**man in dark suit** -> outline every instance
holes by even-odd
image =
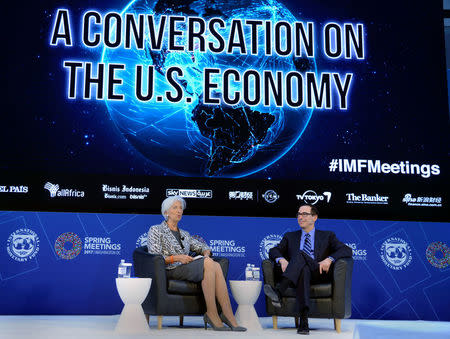
[[[300,315],[300,322],[297,333],[302,334],[309,334],[308,318],[310,283],[330,282],[332,278],[332,272],[330,269],[335,260],[346,257],[352,257],[352,250],[343,243],[338,240],[333,232],[328,231],[315,230],[315,223],[318,218],[318,212],[317,208],[311,205],[306,204],[299,207],[297,214],[297,220],[301,230],[285,233],[280,243],[269,251],[269,257],[281,266],[282,273],[282,279],[274,290],[269,284],[264,284],[264,293],[272,300],[272,304],[276,307],[281,307],[281,296],[286,289],[291,286],[295,286],[296,290],[297,304]]]

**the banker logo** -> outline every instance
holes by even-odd
[[[408,243],[402,239],[397,237],[393,237],[388,239],[384,241],[381,247],[381,258],[385,265],[390,268],[394,270],[401,270],[407,267],[411,263],[412,259],[411,249]]]
[[[53,184],[49,182],[48,182],[44,185],[44,189],[48,190],[51,198],[60,197],[65,197],[63,198],[69,197],[78,198],[82,198],[85,196],[85,192],[74,189],[69,189],[65,188],[61,189],[58,184]]]
[[[447,268],[450,264],[450,249],[445,243],[438,241],[440,242],[434,242],[429,245],[426,250],[426,257],[429,263],[434,267],[442,269]]]
[[[192,198],[207,199],[211,199],[213,194],[212,190],[200,189],[166,189],[166,197],[175,196],[179,196],[183,198]]]
[[[308,190],[301,194],[296,195],[298,201],[299,200],[304,202],[304,203],[313,205],[317,203],[319,201],[326,201],[328,204],[331,198],[331,192],[326,191],[321,194],[317,194],[314,190]]]
[[[377,194],[372,195],[364,194],[346,193],[347,200],[346,203],[351,204],[369,204],[388,205],[389,203],[389,198],[388,196],[384,196]]]
[[[259,253],[262,260],[268,259],[269,257],[269,250],[277,245],[282,240],[282,236],[278,234],[270,234],[263,238],[259,246]]]
[[[57,255],[63,259],[69,260],[74,258],[80,254],[82,248],[82,244],[81,240],[78,235],[71,232],[67,232],[62,234],[56,239],[55,244],[55,250]]]
[[[229,191],[229,200],[253,200],[253,192],[239,191]]]
[[[35,232],[29,229],[21,228],[12,233],[9,237],[7,241],[7,251],[11,258],[17,261],[21,262],[25,262],[32,259],[36,256],[39,251],[39,245],[40,241],[39,238]]]
[[[147,246],[147,241],[148,233],[146,232],[142,234],[138,237],[138,238],[136,242],[136,248],[144,246]]]
[[[262,196],[265,200],[265,201],[269,203],[273,203],[277,201],[280,197],[274,190],[267,190]]]

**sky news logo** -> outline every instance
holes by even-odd
[[[211,199],[213,195],[213,191],[211,190],[199,189],[166,189],[166,197],[177,196],[179,196],[183,198],[192,198],[207,199]]]

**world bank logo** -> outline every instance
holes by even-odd
[[[57,255],[63,259],[70,260],[78,256],[82,248],[82,244],[81,240],[78,235],[71,232],[67,232],[62,234],[56,239],[55,246],[55,250]]]
[[[450,264],[450,248],[444,243],[439,241],[429,244],[426,250],[426,257],[429,263],[434,267],[442,269],[447,268]]]
[[[282,236],[278,234],[270,234],[263,238],[259,246],[259,253],[262,260],[269,259],[269,250],[277,245],[282,240]]]
[[[39,245],[40,241],[39,238],[35,232],[29,229],[21,228],[12,233],[9,237],[7,241],[7,251],[11,258],[17,261],[21,262],[25,262],[34,258],[37,254],[39,250]]]
[[[408,243],[400,238],[394,237],[388,239],[384,241],[381,247],[381,258],[385,265],[390,268],[394,270],[401,270],[405,268],[410,264],[412,260],[411,249]]]

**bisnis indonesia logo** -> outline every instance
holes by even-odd
[[[39,244],[40,242],[39,238],[35,232],[29,229],[25,228],[21,228],[12,233],[9,237],[7,241],[7,251],[11,258],[17,261],[21,262],[25,262],[32,259],[36,256],[39,251]]]
[[[85,192],[74,189],[66,189],[68,188],[60,189],[60,188],[58,184],[53,184],[49,182],[47,182],[44,186],[45,189],[49,191],[50,195],[51,198],[60,197],[67,197],[82,198],[85,196]]]
[[[394,270],[401,270],[405,268],[410,264],[412,260],[412,256],[411,249],[408,243],[402,239],[397,237],[393,237],[384,241],[381,247],[381,251],[380,255],[382,260],[386,266]]]
[[[263,238],[259,246],[259,253],[262,260],[269,259],[269,250],[277,245],[282,240],[282,236],[278,234],[270,234]]]

